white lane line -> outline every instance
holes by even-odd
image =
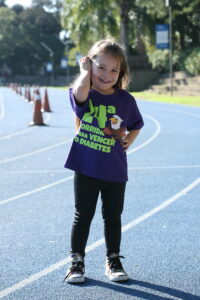
[[[42,149],[31,152],[14,157],[2,160],[0,160],[0,163],[5,163],[15,161],[15,160],[30,156],[36,154],[40,153],[44,151],[46,151],[55,147],[57,147],[61,145],[72,141],[74,139],[69,139],[71,140],[61,142],[57,144],[43,148]],[[148,140],[137,147],[133,148],[133,149],[128,151],[127,154],[128,155],[142,148],[151,142],[157,137],[160,132],[160,126],[159,122],[152,117],[148,115],[144,114],[146,117],[153,121],[156,125],[156,131],[151,138],[148,139]]]
[[[138,218],[127,224],[122,227],[122,232],[126,231],[149,218],[168,206],[177,200],[185,195],[199,184],[200,184],[200,177],[194,181],[186,187],[181,190],[173,196],[162,203],[148,212]],[[34,274],[19,282],[5,289],[0,292],[0,299],[16,291],[21,289],[26,286],[55,271],[62,267],[70,261],[70,257],[68,256],[67,258],[60,261],[46,268],[39,272]],[[104,244],[105,240],[106,239],[102,238],[97,241],[86,247],[86,253],[90,252],[91,251]]]
[[[33,127],[29,127],[29,128],[17,131],[11,134],[5,135],[0,137],[0,140],[4,139],[8,139],[16,136],[21,135],[28,132],[33,130],[37,128],[37,126]],[[44,119],[44,123],[45,123],[49,122],[50,118],[49,114],[45,120]]]
[[[129,167],[128,170],[149,170],[164,169],[173,169],[177,168],[177,169],[181,168],[179,169],[190,168],[200,168],[200,165],[175,165],[173,166],[151,166],[147,167],[149,166],[144,167],[140,166],[142,167]]]
[[[159,134],[161,130],[161,128],[160,124],[157,120],[150,116],[145,114],[142,115],[144,115],[152,121],[156,126],[156,130],[154,134],[146,141],[138,146],[128,151],[127,150],[127,155],[129,155],[133,153],[142,148],[153,141]]]
[[[24,129],[8,135],[2,136],[1,135],[0,140],[4,139],[8,139],[14,136],[20,135],[33,130],[34,129],[36,129],[36,127],[31,127],[33,128]]]
[[[7,203],[18,199],[40,191],[46,189],[50,187],[61,183],[65,181],[67,179],[63,179],[59,181],[57,181],[49,185],[46,185],[40,188],[35,189],[31,191],[27,192],[11,197],[4,200],[0,201],[0,205],[6,204]],[[160,131],[160,127],[158,122],[154,119],[152,117],[148,116],[156,125],[156,130],[154,134],[145,142],[132,150],[131,150],[126,154],[130,154],[137,151],[141,148],[145,146],[154,140],[157,136]],[[48,149],[51,147],[55,147],[58,145],[62,144],[62,143],[66,143],[66,141],[52,146],[48,147]],[[43,151],[47,150],[45,149],[47,148],[43,148]],[[30,153],[27,155],[31,155]],[[72,175],[71,178],[73,178]],[[42,150],[37,150],[40,151]]]
[[[63,141],[59,143],[46,147],[40,149],[35,151],[24,154],[14,157],[3,160],[0,161],[0,163],[5,163],[17,160],[18,159],[19,159],[30,156],[36,154],[49,150],[64,144],[68,143],[72,141],[72,139],[68,139],[70,140]]]
[[[0,93],[0,120],[4,118],[5,116],[4,102],[3,95],[4,94]]]
[[[173,112],[184,114],[194,117],[200,118],[200,114],[196,114],[188,112],[177,110],[164,108],[160,108],[160,109]]]
[[[20,198],[26,197],[38,192],[40,192],[44,190],[52,187],[67,181],[73,179],[74,176],[69,176],[69,177],[62,179],[58,181],[56,181],[50,184],[46,185],[43,186],[27,192],[20,194],[16,196],[11,197],[4,200],[0,201],[0,206],[5,204],[11,202]]]
[[[6,175],[7,174],[13,175],[18,174],[38,174],[53,173],[63,173],[70,172],[72,171],[65,169],[61,169],[63,170],[34,170],[36,171],[32,170],[34,171],[29,170],[31,171],[27,170],[21,171],[22,170],[16,171],[1,171],[1,175],[4,174]]]
[[[172,112],[185,114],[190,116],[200,118],[200,114],[193,113],[189,112],[176,109],[173,109],[161,107],[156,107],[156,109],[159,109],[168,111]],[[153,104],[166,104],[172,106],[178,105],[183,106],[185,107],[183,108],[193,107],[191,108],[196,108],[198,110],[200,107],[198,106],[187,105],[181,104],[170,103],[158,102],[152,100]],[[145,104],[150,104],[148,103],[149,101],[147,100]]]
[[[200,184],[200,177],[198,177],[198,178],[186,187],[185,188],[181,190],[173,196],[162,203],[148,212],[142,216],[124,226],[123,225],[122,232],[123,232],[129,229],[143,221],[152,216],[161,210],[165,208],[174,202],[178,199],[185,195],[199,184]]]

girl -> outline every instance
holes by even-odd
[[[80,283],[85,281],[84,274],[85,268],[84,263],[85,249],[89,233],[90,225],[94,215],[99,193],[101,194],[106,248],[106,274],[111,281],[123,281],[128,280],[128,276],[123,267],[120,260],[121,224],[121,215],[123,210],[125,187],[127,179],[127,162],[126,151],[134,141],[143,125],[143,121],[134,98],[125,90],[129,81],[128,73],[128,69],[123,48],[117,43],[109,39],[96,42],[87,55],[80,60],[80,74],[72,89],[69,90],[71,105],[76,115],[80,120],[80,127],[75,137],[65,165],[65,167],[75,171],[74,181],[75,201],[75,213],[71,236],[71,254],[72,260],[71,265],[66,274],[65,280],[70,283]]]

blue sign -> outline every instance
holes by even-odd
[[[61,68],[67,68],[68,64],[68,58],[67,57],[63,57],[61,60]]]
[[[156,27],[156,48],[159,49],[169,49],[169,24],[157,24]]]
[[[48,62],[46,65],[46,71],[48,72],[52,72],[53,68],[53,66],[51,62]]]

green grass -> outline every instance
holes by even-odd
[[[172,96],[168,95],[158,94],[147,92],[131,92],[132,95],[137,99],[147,100],[161,102],[171,103],[178,104],[191,105],[196,106],[200,106],[200,96],[178,96],[174,95]],[[68,87],[55,87],[53,88],[64,89],[68,90]]]
[[[180,96],[172,95],[174,96],[167,95],[150,93],[146,92],[133,92],[130,94],[133,94],[136,99],[149,100],[154,101],[171,103],[178,104],[192,105],[196,106],[200,106],[200,96]]]

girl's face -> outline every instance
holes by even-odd
[[[98,91],[103,94],[110,94],[114,93],[114,89],[113,87],[117,82],[119,77],[120,71],[120,61],[112,55],[107,53],[98,56],[93,60],[92,61],[92,70],[91,74],[92,84],[92,88]]]

